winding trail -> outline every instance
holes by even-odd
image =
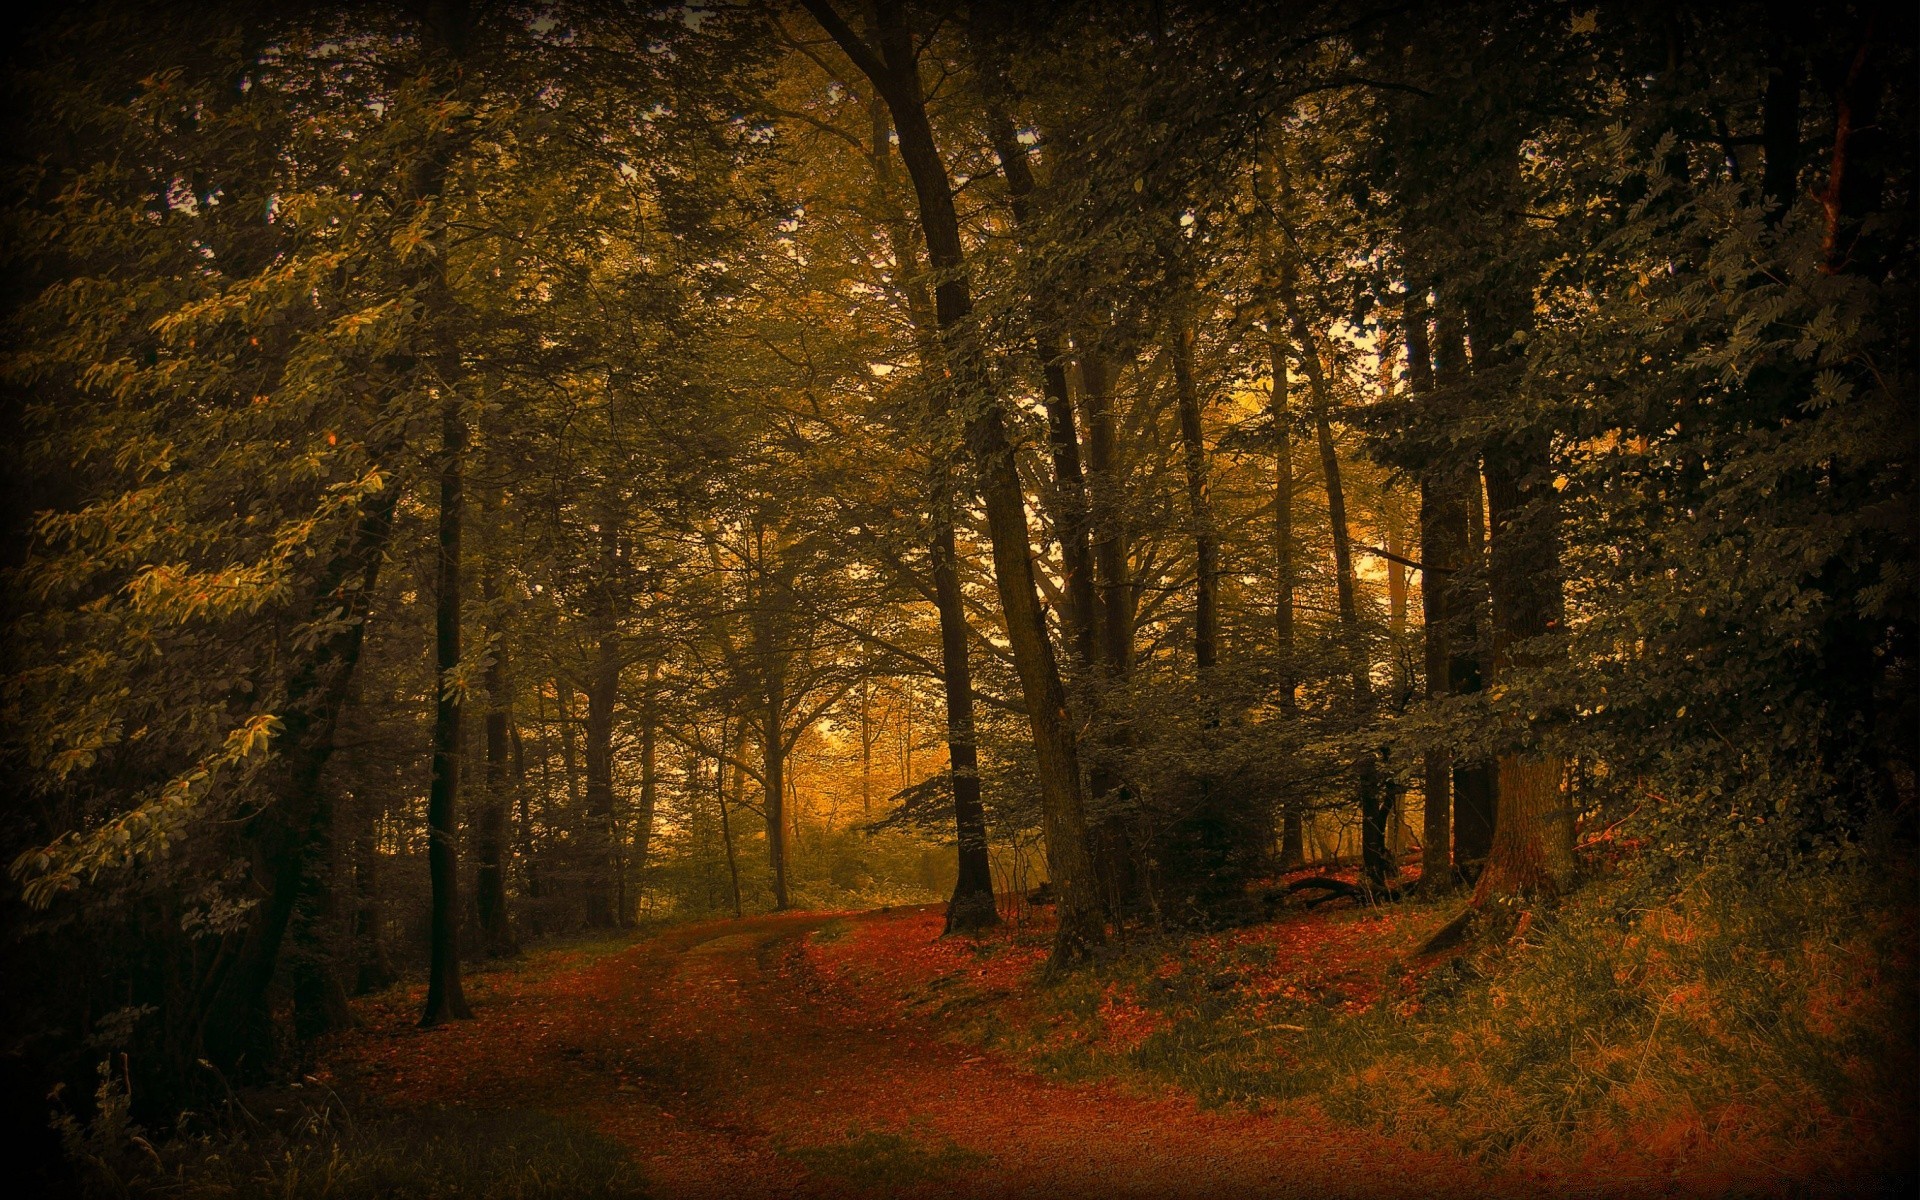
[[[679,927],[588,963],[510,975],[478,991],[477,1019],[422,1032],[407,1027],[399,1003],[341,1048],[358,1085],[389,1102],[539,1109],[591,1124],[630,1148],[658,1200],[730,1197],[953,1197],[1376,1198],[1572,1194],[1565,1179],[1490,1178],[1462,1159],[1411,1151],[1382,1136],[1329,1123],[1231,1110],[1203,1110],[1182,1094],[1049,1080],[1009,1060],[940,1039],[930,1027],[865,1011],[812,968],[799,944],[805,935],[844,914],[803,913]]]

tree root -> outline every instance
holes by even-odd
[[[1396,901],[1402,897],[1398,888],[1386,887],[1375,889],[1326,876],[1316,876],[1289,884],[1281,894],[1289,895],[1308,890],[1324,890],[1327,894],[1308,901],[1307,906],[1311,907],[1338,898],[1348,898],[1359,904],[1372,904],[1388,901]],[[1269,893],[1269,897],[1278,898],[1274,893]]]
[[[1414,957],[1423,957],[1451,949],[1467,940],[1478,912],[1474,906],[1468,905],[1457,915],[1427,938],[1414,952]]]

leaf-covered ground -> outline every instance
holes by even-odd
[[[937,907],[852,914],[791,914],[676,928],[635,943],[541,951],[518,969],[481,972],[469,981],[477,1019],[422,1032],[412,1027],[418,992],[399,988],[365,1008],[366,1025],[333,1047],[326,1081],[388,1109],[457,1107],[538,1111],[614,1138],[632,1154],[637,1180],[652,1196],[1388,1197],[1675,1194],[1672,1174],[1625,1161],[1602,1173],[1590,1162],[1509,1157],[1496,1175],[1461,1153],[1416,1148],[1362,1124],[1331,1119],[1309,1102],[1211,1104],[1144,1073],[1063,1072],[1061,1062],[1121,1061],[1168,1027],[1158,986],[1243,1000],[1251,1022],[1302,1027],[1297,1006],[1308,1002],[1330,1016],[1374,1004],[1434,908],[1360,913],[1335,907],[1177,946],[1146,982],[1078,985],[1096,997],[1075,1011],[1040,977],[1048,930],[1032,923],[979,939],[941,938]],[[1714,1185],[1696,1171],[1687,1190]]]
[[[1913,962],[1900,933],[1911,906],[1854,907],[1846,897],[1787,896],[1785,907],[1723,897],[1643,908],[1596,885],[1573,906],[1516,915],[1506,930],[1450,952],[1419,957],[1413,952],[1459,910],[1462,900],[1283,908],[1274,920],[1230,931],[1133,942],[1089,970],[1048,977],[1043,966],[1050,930],[1044,922],[970,938],[942,938],[938,909],[882,914],[829,927],[808,940],[808,956],[852,1009],[941,1028],[1056,1080],[1118,1080],[1143,1091],[1170,1086],[1259,1130],[1271,1126],[1338,1143],[1329,1127],[1366,1129],[1394,1139],[1380,1162],[1406,1161],[1412,1150],[1465,1155],[1498,1171],[1480,1185],[1492,1190],[1617,1195],[1899,1195],[1912,1164]],[[1768,929],[1783,911],[1811,916]]]

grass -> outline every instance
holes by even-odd
[[[809,935],[816,944],[828,945],[845,940],[852,932],[851,923],[842,917],[828,922]]]
[[[809,1171],[851,1182],[886,1195],[931,1180],[954,1180],[990,1161],[986,1155],[946,1142],[931,1148],[899,1132],[869,1130],[838,1143],[798,1147],[782,1146],[781,1153],[804,1164]]]
[[[348,1105],[332,1094],[317,1099],[284,1090],[248,1096],[213,1121],[184,1125],[180,1135],[155,1145],[136,1131],[103,1153],[76,1147],[82,1196],[223,1200],[270,1196],[293,1200],[638,1200],[647,1194],[637,1166],[619,1144],[583,1126],[534,1110],[475,1110],[453,1107],[379,1111],[355,1118]],[[274,1115],[255,1117],[253,1104]]]
[[[1342,1121],[1379,1128],[1411,1146],[1461,1151],[1486,1159],[1583,1156],[1607,1171],[1632,1161],[1659,1175],[1706,1162],[1743,1163],[1757,1192],[1847,1178],[1859,1187],[1913,1180],[1911,1080],[1920,1076],[1920,1001],[1911,936],[1916,877],[1906,869],[1759,882],[1730,871],[1704,871],[1676,893],[1659,894],[1625,876],[1594,881],[1557,906],[1494,913],[1474,948],[1430,960],[1409,959],[1422,937],[1457,912],[1462,899],[1284,916],[1275,924],[1210,936],[1159,939],[1130,946],[1090,969],[1036,980],[1015,1005],[928,984],[919,995],[958,1016],[968,1038],[1014,1051],[1062,1078],[1114,1075],[1181,1086],[1207,1103],[1310,1107]]]

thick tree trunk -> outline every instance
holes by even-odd
[[[1538,640],[1558,631],[1562,608],[1557,496],[1550,483],[1550,447],[1546,431],[1529,430],[1522,438],[1488,447],[1485,466],[1495,673],[1504,679],[1545,662],[1550,652]],[[1498,814],[1492,850],[1475,890],[1476,903],[1501,895],[1556,891],[1568,885],[1574,865],[1575,815],[1561,791],[1563,765],[1558,758],[1525,746],[1500,757]],[[1516,365],[1511,337],[1527,320],[1521,299],[1496,291],[1485,306],[1469,313],[1476,367],[1498,372]]]
[[[617,635],[604,628],[596,645],[591,678],[587,692],[588,707],[584,724],[585,789],[583,821],[585,922],[592,928],[616,927],[621,918],[614,904],[617,849],[615,834],[614,758],[613,743],[620,674],[620,652]]]
[[[1097,712],[1124,686],[1133,665],[1133,610],[1116,421],[1112,394],[1115,372],[1105,355],[1083,334],[1076,345],[1085,422],[1094,579],[1096,667],[1086,703]],[[1128,913],[1153,901],[1136,861],[1126,796],[1110,769],[1098,762],[1088,771],[1090,846],[1097,885],[1107,913],[1117,926]],[[1111,708],[1099,726],[1109,748],[1125,748],[1131,733]]]
[[[1485,540],[1481,477],[1477,456],[1470,454],[1445,466],[1435,480],[1442,488],[1439,513],[1440,559],[1460,566],[1448,579],[1445,686],[1450,694],[1465,695],[1481,691],[1484,678]],[[1455,760],[1452,773],[1454,832],[1453,859],[1457,873],[1478,873],[1491,851],[1498,807],[1497,769],[1492,762]],[[1447,390],[1465,383],[1468,373],[1464,328],[1455,301],[1443,293],[1435,313],[1433,350],[1437,384]]]
[[[458,903],[457,811],[461,756],[461,698],[451,685],[459,668],[461,651],[461,528],[463,517],[463,458],[466,446],[466,428],[455,397],[449,396],[444,403],[436,603],[436,704],[433,731],[432,775],[428,807],[428,852],[431,893],[429,983],[420,1023],[424,1027],[471,1016],[461,986],[458,944]]]
[[[911,31],[897,2],[883,0],[878,9],[878,50],[868,46],[825,0],[805,0],[808,9],[887,100],[919,205],[922,229],[936,278],[935,307],[944,343],[944,357],[961,409],[979,477],[1009,641],[1034,735],[1050,873],[1057,892],[1060,923],[1054,950],[1055,961],[1076,961],[1104,937],[1104,922],[1093,886],[1075,743],[1065,695],[1037,593],[1024,502],[1001,399],[996,395],[972,327],[972,302],[950,182],[926,114]]]
[[[1505,448],[1489,452],[1487,463],[1487,501],[1492,549],[1491,584],[1496,636],[1496,671],[1503,677],[1545,661],[1542,651],[1521,644],[1557,629],[1561,601],[1558,574],[1558,548],[1550,490],[1525,464],[1544,463],[1544,447],[1524,456]],[[1476,901],[1499,895],[1557,891],[1569,882],[1574,866],[1575,816],[1561,789],[1564,763],[1557,757],[1525,749],[1499,757],[1499,813],[1488,863],[1476,886]]]
[[[294,952],[291,967],[295,1038],[306,1048],[325,1034],[354,1027],[355,1021],[340,974],[340,924],[337,881],[340,876],[335,839],[335,805],[329,801],[316,805],[293,927]]]

